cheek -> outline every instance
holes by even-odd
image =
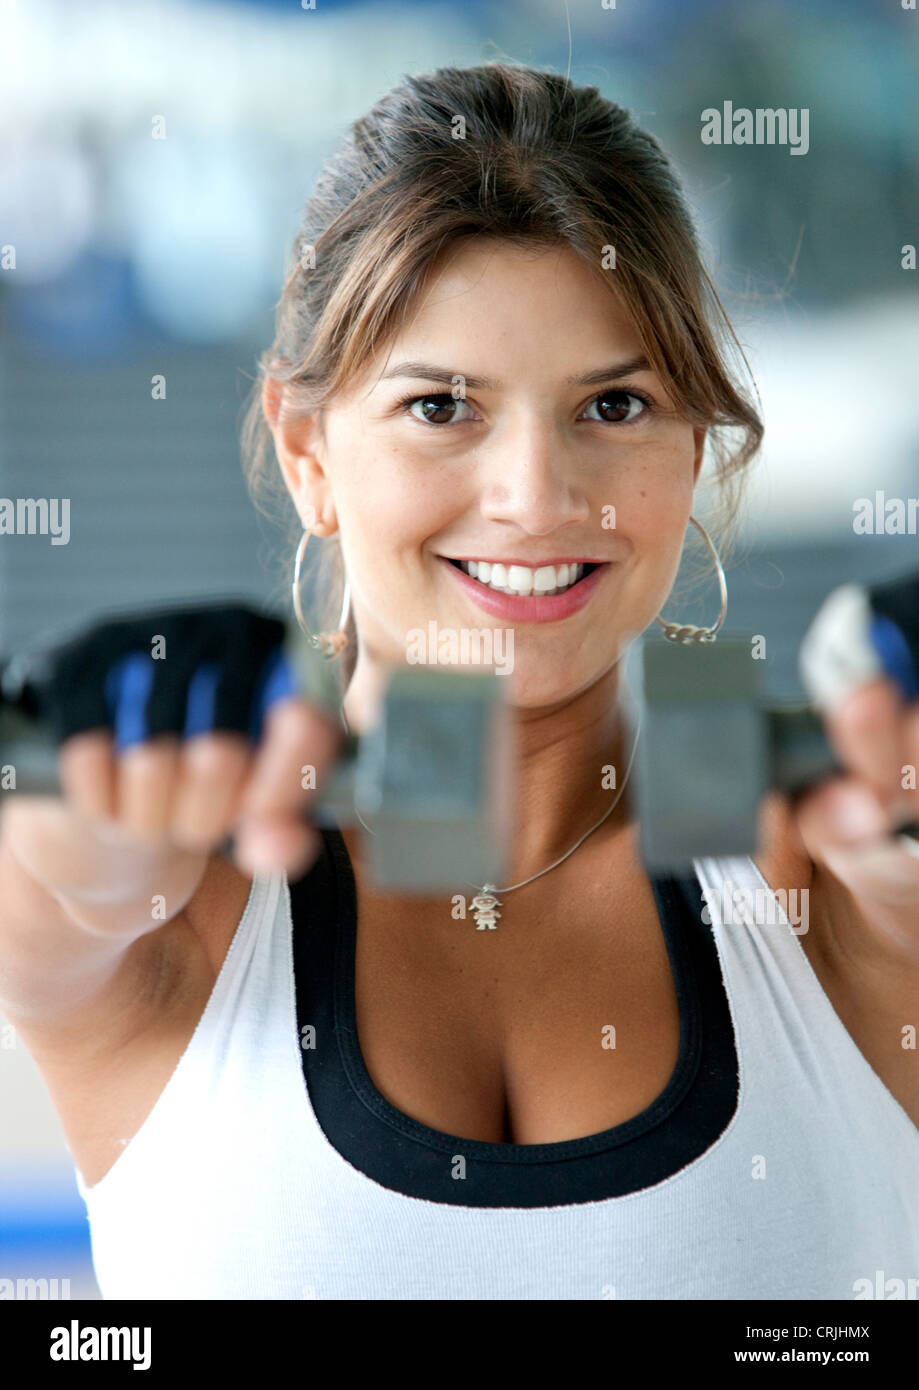
[[[640,546],[653,550],[668,550],[673,546],[679,547],[686,526],[691,505],[691,491],[678,487],[670,489],[647,488],[644,496],[638,496],[627,517],[629,534]]]
[[[456,476],[448,477],[445,468],[434,459],[422,465],[409,457],[403,458],[397,453],[386,456],[380,455],[353,471],[348,489],[348,507],[353,521],[372,538],[376,548],[395,550],[413,542],[417,546],[452,522],[462,510]]]
[[[688,519],[692,510],[694,483],[693,472],[694,444],[691,434],[681,428],[666,444],[658,443],[640,459],[635,460],[636,466],[623,471],[618,483],[617,529],[631,547],[631,561],[623,578],[627,600],[640,616],[639,627],[645,626],[661,608],[672,588],[679,570],[687,530],[695,534]]]
[[[338,511],[343,537],[347,537],[352,565],[397,579],[414,562],[423,563],[422,552],[436,550],[429,542],[453,522],[459,511],[455,490],[441,486],[436,478],[400,464],[398,460],[377,458],[361,469],[354,469],[345,488],[337,494]]]
[[[692,435],[681,428],[675,438],[657,443],[636,459],[634,466],[623,472],[620,482],[621,498],[620,511],[630,530],[647,540],[657,537],[662,542],[673,532],[682,533],[691,510],[694,487],[693,467],[694,447]]]

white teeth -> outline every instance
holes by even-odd
[[[510,590],[523,596],[529,595],[533,591],[534,573],[530,568],[512,564],[508,569],[507,584]]]
[[[524,566],[478,561],[460,561],[460,566],[466,573],[486,586],[501,592],[524,596],[552,596],[569,588],[583,576],[585,565],[576,563],[555,566],[547,565],[534,569]]]

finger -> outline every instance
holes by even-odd
[[[99,729],[75,735],[65,740],[59,749],[59,778],[62,792],[74,809],[90,820],[114,819],[116,812],[116,768],[113,737],[109,730]]]
[[[902,765],[905,759],[905,710],[901,696],[891,681],[884,678],[870,681],[853,692],[834,709],[826,713],[825,719],[828,735],[838,758],[846,768],[886,796],[892,798],[899,792]]]
[[[904,717],[905,731],[905,760],[900,769],[898,801],[898,809],[902,818],[908,817],[915,822],[919,822],[919,702],[914,702],[906,712]]]
[[[278,817],[259,820],[249,820],[238,823],[234,837],[234,855],[238,867],[248,875],[282,869],[293,879],[302,876],[318,854],[321,842],[317,830],[301,819]]]
[[[125,748],[116,759],[116,817],[125,829],[145,840],[158,840],[166,834],[169,822],[171,800],[177,780],[180,757],[180,744],[177,737],[170,734],[148,739]]]
[[[817,789],[801,800],[796,809],[799,831],[812,860],[823,865],[859,900],[900,910],[905,904],[915,904],[919,890],[919,859],[914,842],[891,834],[891,817],[878,794],[855,779],[840,778]]]
[[[210,847],[224,838],[235,816],[242,789],[254,755],[251,743],[243,735],[222,731],[193,736],[183,742],[177,778],[169,819],[169,835],[179,844],[187,848],[202,849]]]
[[[840,776],[827,780],[799,800],[796,805],[796,818],[801,837],[811,858],[820,859],[829,848],[857,848],[875,844],[889,834],[892,818],[883,797],[872,787],[855,777]]]
[[[334,725],[320,710],[295,696],[275,702],[266,715],[263,741],[256,755],[255,765],[239,804],[239,814],[242,820],[261,820],[279,816],[293,819],[304,815],[315,784],[332,761],[342,738]]]

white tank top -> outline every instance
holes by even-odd
[[[621,1196],[566,1204],[469,1206],[407,1195],[379,1183],[344,1158],[319,1125],[305,1079],[297,1016],[290,889],[283,873],[254,877],[247,905],[197,1029],[152,1111],[106,1175],[90,1189],[75,1175],[89,1215],[95,1271],[103,1297],[111,1299],[852,1299],[871,1296],[879,1282],[919,1276],[919,1131],[854,1044],[821,987],[794,929],[751,858],[697,859],[693,867],[707,902],[734,1034],[739,1092],[733,1116],[706,1150],[667,1178]]]

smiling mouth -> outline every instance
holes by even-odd
[[[550,597],[562,594],[573,588],[599,566],[592,562],[581,562],[532,568],[520,565],[507,565],[495,562],[458,560],[445,557],[454,566],[485,587],[499,593],[520,597]]]

